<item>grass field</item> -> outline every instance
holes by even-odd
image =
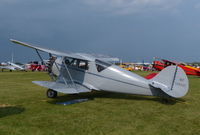
[[[59,94],[59,97],[55,99],[50,99],[46,98],[46,89],[32,84],[31,81],[36,80],[49,80],[47,73],[33,72],[0,72],[0,135],[80,135],[158,135],[195,135],[200,134],[200,77],[189,76],[190,84],[190,91],[185,97],[180,100],[173,100],[166,104],[162,102],[160,98],[154,97],[130,95],[104,92],[95,92],[76,95],[65,95]],[[57,102],[66,101],[80,98],[89,98],[89,101],[66,106],[54,104]],[[136,72],[141,75],[145,75],[150,72]]]

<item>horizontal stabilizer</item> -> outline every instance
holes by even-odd
[[[185,96],[187,94],[189,86],[188,79],[185,73],[182,68],[181,68],[177,66],[170,66],[164,69],[160,72],[155,77],[150,80],[150,85],[156,88],[160,88],[163,92],[170,96],[175,98],[179,98]]]
[[[89,92],[91,91],[87,88],[79,84],[74,84],[76,85],[72,87],[72,86],[67,85],[63,83],[54,82],[44,81],[33,81],[33,83],[37,84],[37,85],[51,89],[56,91],[59,92],[67,94],[73,94],[80,93]]]

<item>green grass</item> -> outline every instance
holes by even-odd
[[[46,89],[30,83],[34,80],[49,80],[47,73],[33,72],[0,72],[0,135],[48,135],[135,135],[133,134],[142,135],[170,135],[175,135],[179,134],[184,135],[193,135],[200,134],[200,77],[189,76],[190,84],[190,91],[185,97],[180,100],[172,100],[167,104],[162,102],[160,98],[148,96],[141,96],[104,92],[95,92],[76,95],[67,95],[59,94],[59,97],[55,99],[50,99],[46,98]],[[57,102],[66,101],[80,98],[89,98],[89,101],[66,106],[54,104]],[[135,72],[143,76],[149,74],[149,72]]]

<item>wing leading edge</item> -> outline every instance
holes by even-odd
[[[30,48],[38,50],[44,52],[60,56],[63,56],[73,58],[85,60],[91,60],[89,59],[84,57],[76,54],[74,53],[66,53],[58,51],[53,50],[51,49],[43,48],[33,45],[31,45],[27,43],[12,39],[10,39],[10,41],[16,44],[17,44]]]
[[[52,54],[59,56],[69,57],[72,58],[84,60],[91,61],[95,61],[95,59],[97,59],[108,62],[119,62],[119,58],[106,56],[102,55],[98,55],[83,53],[66,53],[58,51],[53,50],[51,49],[43,48],[38,46],[32,45],[27,43],[12,39],[10,39],[10,41],[16,44],[17,44],[30,48],[44,52]]]

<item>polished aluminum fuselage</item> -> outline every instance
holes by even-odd
[[[97,71],[96,64],[93,60],[88,63],[89,64],[89,68],[88,70],[84,70],[77,67],[72,66],[68,65],[66,70],[64,63],[63,64],[57,60],[58,65],[60,65],[60,74],[57,81],[61,83],[65,83],[66,79],[68,82],[70,79],[69,74],[69,72],[74,82],[82,85],[92,90],[100,90],[112,92],[127,93],[131,94],[148,95],[154,95],[148,80],[140,76],[129,71],[123,69],[115,65],[112,65],[108,67],[104,70],[100,72]],[[54,69],[56,69],[55,66],[54,64]]]

